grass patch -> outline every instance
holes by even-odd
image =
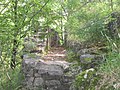
[[[99,82],[99,85],[97,86],[99,90],[104,90],[102,89],[107,90],[120,90],[120,53],[110,52],[106,57],[106,62],[100,66],[100,68],[98,72],[99,72],[102,78],[101,79]]]
[[[14,70],[10,69],[8,69],[2,68],[0,72],[0,90],[19,90],[22,86],[23,75],[22,74],[20,71],[20,67],[16,67]]]

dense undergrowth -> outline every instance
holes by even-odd
[[[117,41],[111,42],[108,44],[109,41],[106,41],[107,48],[106,46],[104,46],[105,48],[103,49],[106,49],[99,52],[100,55],[104,55],[104,56],[101,60],[101,62],[103,58],[103,62],[102,63],[98,63],[98,65],[90,68],[86,68],[82,67],[83,65],[84,64],[80,62],[80,55],[81,57],[80,53],[78,56],[77,54],[73,48],[71,50],[69,47],[68,51],[67,58],[66,60],[70,62],[76,62],[78,63],[77,66],[81,66],[82,68],[82,72],[78,73],[75,77],[76,77],[74,82],[73,83],[74,88],[75,86],[75,90],[119,90],[120,88],[120,54],[119,49],[120,51],[118,40]],[[85,67],[87,67],[87,65],[91,65],[93,63],[88,63],[90,64],[85,64]],[[96,52],[97,52],[98,55],[98,51],[93,51]],[[93,54],[97,54],[95,53],[90,53]],[[88,60],[91,58],[86,59]],[[96,47],[91,47],[94,48]],[[91,48],[86,48],[89,49]],[[93,44],[92,42],[91,44]],[[117,45],[117,49],[116,47]],[[106,51],[107,49],[107,53]],[[116,42],[118,43],[115,43]],[[98,46],[97,47],[98,49]],[[79,50],[78,51],[79,53]]]
[[[120,88],[120,53],[113,52],[109,52],[106,58],[106,62],[101,65],[98,72],[100,73],[102,77],[100,81],[99,82],[99,87],[101,90],[105,88],[107,90],[119,90]]]
[[[0,90],[20,90],[22,87],[22,83],[24,79],[24,77],[21,71],[20,65],[19,67],[18,67],[13,70],[10,68],[9,69],[7,68],[8,69],[2,68],[0,70]]]
[[[74,48],[74,51],[73,49],[69,52],[68,53],[68,61],[75,61],[80,62],[80,58],[78,56],[78,59],[74,58],[75,56],[77,57],[76,51],[77,45],[75,45],[78,42],[82,44],[81,46],[78,45],[81,48],[78,48],[78,51],[82,49],[88,49],[95,48],[95,50],[96,50],[97,47],[97,51],[94,51],[95,52],[90,54],[104,55],[104,62],[98,64],[97,68],[92,68],[84,69],[83,72],[78,74],[74,83],[77,90],[119,90],[120,88],[120,44],[120,23],[117,23],[120,21],[119,17],[120,17],[119,11],[120,7],[117,5],[119,4],[117,1],[113,0],[113,3],[110,5],[113,5],[113,7],[109,5],[105,2],[104,1],[100,3],[96,2],[91,3],[87,3],[86,7],[81,7],[81,10],[77,9],[77,6],[82,5],[79,3],[70,1],[75,4],[69,5],[73,9],[70,11],[79,10],[73,13],[70,13],[68,21],[66,25],[69,31],[68,30],[69,35],[68,36],[68,40],[72,42],[68,45],[72,46],[70,48]],[[71,44],[74,40],[74,45]]]

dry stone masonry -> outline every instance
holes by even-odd
[[[63,60],[56,59],[52,61],[53,60],[43,60],[43,58],[41,56],[40,52],[43,52],[45,48],[45,44],[47,43],[43,42],[46,40],[40,40],[39,35],[37,35],[33,37],[30,37],[30,41],[29,39],[25,41],[25,52],[26,52],[23,56],[22,69],[25,79],[24,78],[23,88],[24,86],[23,90],[75,90],[73,84],[74,86],[73,82],[75,81],[75,76],[80,73],[81,73],[83,69],[87,69],[94,68],[99,63],[103,60],[103,56],[99,55],[96,54],[96,50],[94,49],[81,49],[81,48],[80,44],[74,44],[71,48],[75,47],[75,49],[73,51],[79,55],[80,59],[80,61],[79,61],[82,65],[83,66],[74,65],[74,63],[69,63]]]
[[[41,60],[39,56],[35,55],[34,57],[30,57],[29,55],[24,55],[24,59],[22,65],[23,65],[22,68],[25,78],[24,85],[26,90],[71,90],[69,89],[72,81],[72,76],[68,76],[64,74],[64,73],[69,66],[69,63],[61,61],[45,61]]]
[[[68,88],[70,88],[73,78],[72,76],[68,75],[66,75],[66,72],[70,70],[68,70],[70,63],[67,62],[62,60],[61,62],[61,60],[49,61],[42,60],[40,52],[43,52],[45,48],[45,45],[44,40],[40,40],[39,36],[41,35],[35,35],[32,37],[30,37],[25,40],[25,45],[24,43],[25,47],[25,54],[23,56],[22,69],[24,76],[23,90],[71,90]],[[43,50],[41,49],[42,47],[43,49]]]

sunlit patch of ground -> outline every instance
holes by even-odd
[[[66,56],[66,50],[62,47],[55,47],[53,48],[49,51],[47,52],[49,53],[42,58],[46,61],[64,61]]]

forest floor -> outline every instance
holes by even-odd
[[[62,47],[52,47],[48,52],[47,54],[43,56],[43,60],[46,61],[65,61],[66,55],[66,49]]]

